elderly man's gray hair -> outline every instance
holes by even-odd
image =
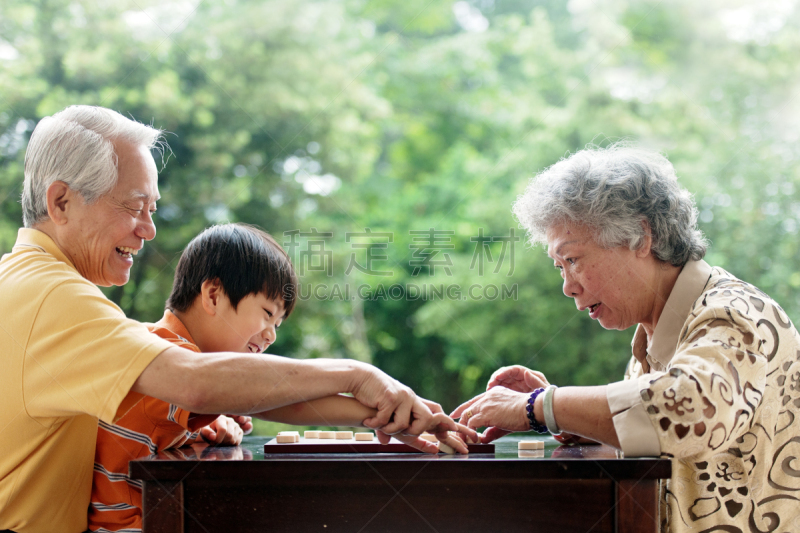
[[[72,189],[80,193],[87,203],[92,203],[113,189],[118,179],[117,157],[111,142],[122,140],[138,146],[155,147],[160,143],[162,131],[127,118],[116,112],[101,107],[78,105],[69,107],[51,117],[44,117],[33,131],[26,153],[24,167],[24,183],[22,197],[23,219],[25,227],[30,227],[47,218],[46,191],[52,183],[59,180],[64,182]]]
[[[604,149],[595,147],[580,151],[553,165],[532,179],[526,190],[514,204],[513,211],[520,222],[529,232],[532,244],[547,243],[546,233],[550,227],[567,222],[583,224],[594,230],[598,244],[604,247],[627,246],[632,250],[639,249],[645,236],[644,220],[649,224],[652,240],[651,250],[656,258],[675,266],[682,266],[691,259],[699,260],[706,254],[707,242],[697,226],[697,210],[689,192],[679,186],[674,168],[662,154],[619,143]]]

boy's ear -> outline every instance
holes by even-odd
[[[219,279],[209,279],[202,282],[200,298],[203,310],[210,316],[215,316],[222,296],[224,292]]]

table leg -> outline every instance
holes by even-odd
[[[639,481],[623,480],[616,484],[616,524],[618,533],[657,533],[659,529],[659,497],[657,480],[651,479],[644,479]]]
[[[184,509],[183,486],[182,482],[145,481],[143,492],[143,533],[184,533]]]

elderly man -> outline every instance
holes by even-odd
[[[378,408],[378,415],[364,423],[388,434],[404,433],[413,437],[405,439],[426,450],[429,444],[416,437],[436,418],[446,418],[437,405],[417,398],[411,390],[371,366],[350,360],[319,360],[297,361],[275,356],[234,353],[196,354],[150,334],[143,325],[129,319],[96,286],[125,285],[136,253],[157,234],[152,217],[158,199],[157,170],[149,150],[156,144],[161,133],[104,108],[74,106],[41,121],[33,133],[26,153],[23,201],[24,223],[12,252],[0,260],[0,350],[2,354],[0,432],[0,527],[21,533],[50,531],[77,532],[86,529],[97,421],[112,422],[144,393],[197,413],[250,414],[342,392],[350,392],[365,405]],[[443,422],[442,428],[456,429],[455,425]]]

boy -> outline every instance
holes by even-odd
[[[261,353],[276,340],[277,329],[293,309],[297,292],[297,278],[287,254],[269,234],[255,227],[242,224],[228,224],[207,229],[190,242],[179,260],[173,288],[162,320],[148,327],[153,333],[191,350],[202,352],[227,351]],[[142,528],[142,499],[140,482],[128,478],[128,461],[160,451],[188,444],[201,437],[209,443],[238,445],[244,432],[252,428],[250,417],[238,416],[196,415],[157,399],[146,397],[113,425],[101,422],[98,431],[91,502],[89,510],[89,530],[114,531]],[[257,414],[259,418],[297,424],[316,424],[336,426],[361,426],[364,420],[375,416],[376,411],[347,396],[334,396],[288,406]],[[456,437],[448,436],[444,441],[462,453],[467,448]],[[435,452],[435,444],[424,443],[423,451]],[[436,421],[428,431],[437,431]]]

